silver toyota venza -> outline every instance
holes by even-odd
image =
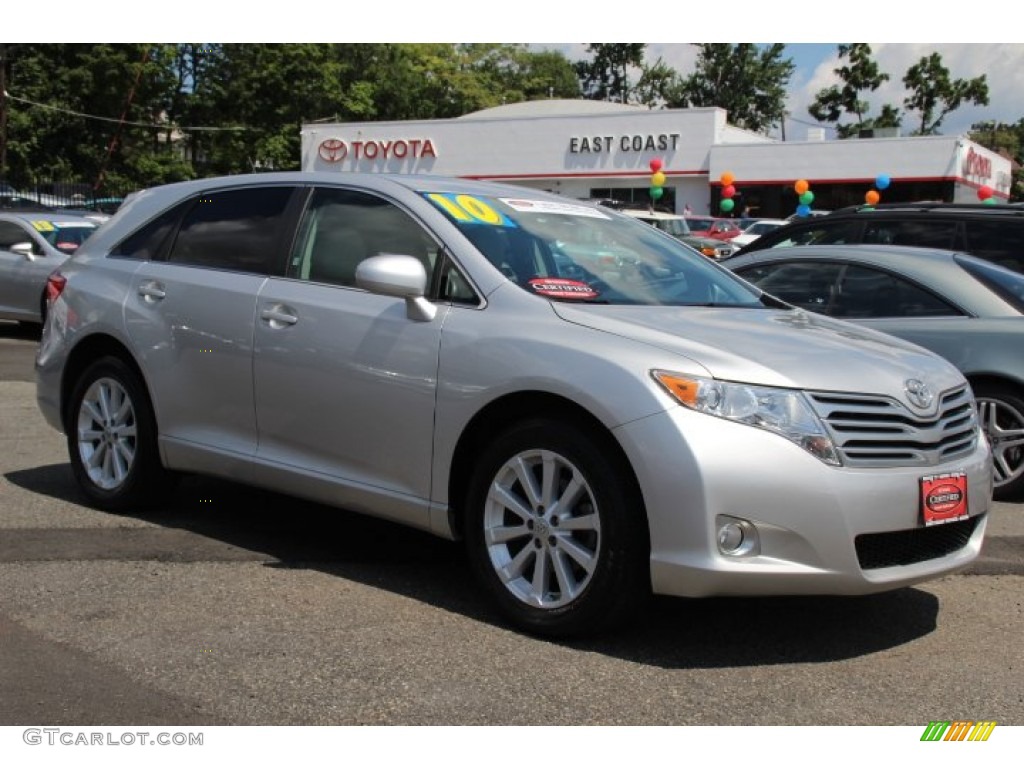
[[[526,189],[437,177],[294,173],[208,179],[139,192],[48,281],[49,310],[37,360],[38,402],[49,423],[66,434],[73,472],[90,500],[101,508],[130,511],[165,498],[168,480],[181,471],[223,476],[465,540],[471,565],[507,620],[524,630],[556,636],[595,631],[621,619],[651,592],[679,596],[867,593],[900,587],[961,569],[980,553],[992,491],[992,456],[976,420],[972,391],[957,369],[934,354],[892,337],[784,305],[656,229],[607,209]]]

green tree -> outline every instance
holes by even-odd
[[[958,79],[952,80],[948,69],[943,65],[941,55],[934,51],[930,56],[922,58],[908,70],[902,81],[911,93],[904,101],[905,108],[920,112],[920,121],[913,135],[935,135],[945,116],[967,102],[984,106],[989,104],[988,88],[985,74],[970,80]]]
[[[786,87],[796,67],[792,60],[782,58],[785,45],[776,43],[768,46],[760,46],[753,44],[700,44],[698,57],[695,71],[683,81],[678,96],[669,102],[669,106],[718,107],[726,110],[731,124],[756,132],[766,132],[784,118]]]
[[[632,95],[628,74],[630,67],[638,68],[643,65],[645,44],[598,44],[590,43],[585,50],[593,56],[590,60],[581,60],[575,63],[575,67],[583,97],[589,99],[627,103]]]
[[[652,108],[664,107],[672,103],[679,103],[683,101],[683,81],[678,72],[660,58],[652,65],[644,65],[640,77],[634,90],[634,99],[639,103]]]
[[[897,109],[889,105],[883,106],[881,118],[873,119],[867,116],[871,105],[861,96],[865,92],[873,92],[890,79],[889,75],[880,71],[877,62],[871,59],[871,48],[867,43],[840,44],[838,48],[839,58],[849,62],[833,70],[842,81],[842,85],[834,85],[818,92],[808,111],[819,122],[835,123],[839,138],[854,136],[861,130],[873,127],[899,127],[900,117]],[[854,123],[839,124],[840,120],[844,114],[855,115],[857,119]]]
[[[142,44],[40,44],[20,46],[11,51],[6,104],[8,115],[6,152],[9,176],[16,185],[29,186],[40,181],[74,179],[91,182],[98,190],[132,184],[142,170],[155,174],[151,184],[187,177],[190,171],[167,144],[158,141],[172,83],[169,61],[170,46]],[[159,156],[159,163],[142,159]]]

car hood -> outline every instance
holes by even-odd
[[[643,343],[696,362],[717,379],[765,385],[817,390],[885,393],[905,402],[905,380],[918,378],[937,393],[962,385],[965,379],[950,363],[916,345],[872,330],[798,310],[753,309],[702,307],[577,305],[561,302],[552,304],[556,314],[565,321]]]

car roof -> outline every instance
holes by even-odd
[[[89,212],[75,211],[66,211],[45,208],[37,210],[27,210],[23,209],[11,210],[0,210],[0,220],[16,220],[30,223],[37,220],[57,221],[62,220],[75,220],[76,224],[80,222],[96,225],[96,221],[88,217]]]
[[[623,209],[618,212],[636,218],[645,218],[657,220],[681,220],[686,218],[680,215],[657,211],[652,211],[641,209]]]
[[[982,259],[963,252],[925,247],[861,244],[820,244],[762,250],[725,258],[720,263],[734,272],[757,264],[814,260],[848,261],[875,266],[897,273],[928,287],[958,304],[966,311],[981,316],[1021,315],[988,288],[976,280],[968,278],[957,260],[972,262],[989,269],[997,269],[1019,277],[1019,274]]]

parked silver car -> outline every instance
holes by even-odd
[[[793,248],[756,251],[723,262],[726,266],[764,290],[796,306],[877,329],[926,347],[954,363],[970,381],[977,399],[982,425],[994,452],[995,498],[1016,500],[1024,495],[1024,275],[976,257],[951,251],[902,246],[840,245],[810,245]]]
[[[651,592],[672,595],[862,594],[895,588],[948,573],[971,562],[981,550],[992,490],[991,457],[963,374],[939,356],[876,332],[787,307],[653,227],[608,209],[524,189],[441,177],[296,173],[201,180],[139,192],[50,280],[51,307],[37,356],[38,402],[49,423],[66,434],[73,472],[92,503],[124,511],[163,499],[169,471],[208,473],[262,486],[465,540],[471,565],[507,620],[525,630],[557,636],[591,631],[621,620]]]
[[[48,277],[58,267],[96,230],[98,224],[75,214],[46,211],[26,211],[22,212],[0,212],[0,319],[15,320],[27,323],[41,323],[45,309],[45,291]]]

